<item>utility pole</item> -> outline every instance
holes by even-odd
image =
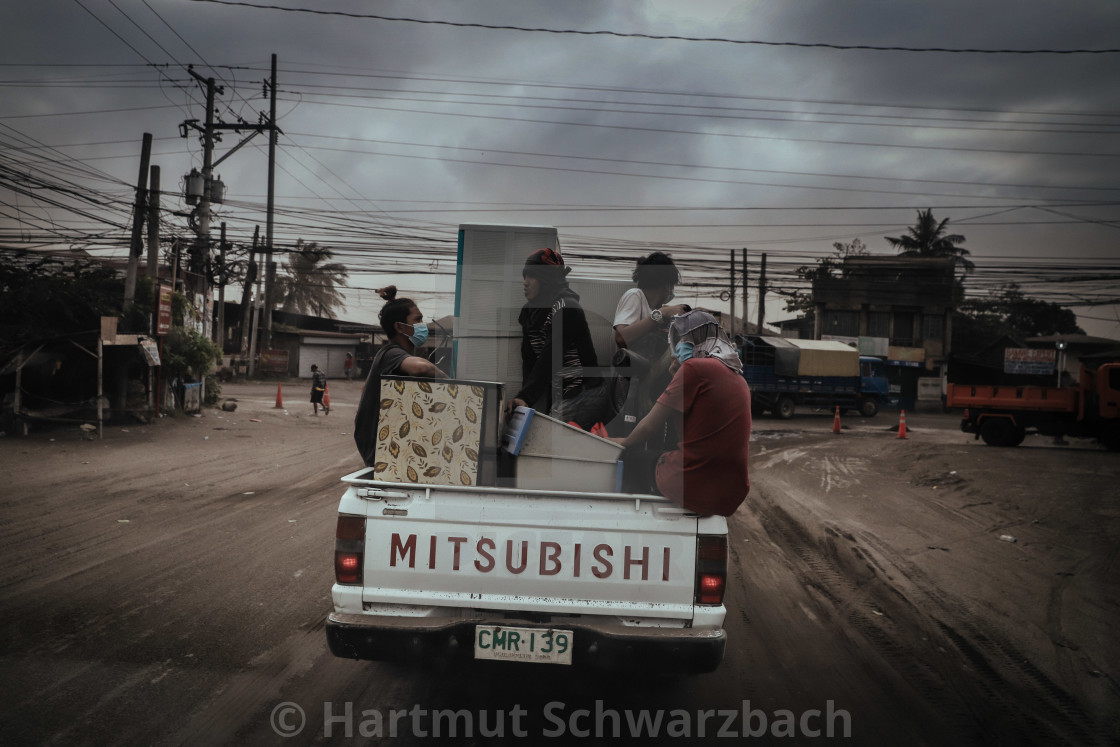
[[[214,127],[214,102],[216,87],[214,78],[206,78],[207,97],[205,127],[203,138],[204,151],[203,172],[203,194],[198,207],[198,238],[201,243],[200,254],[202,259],[199,268],[203,270],[202,288],[203,296],[203,329],[209,339],[213,340],[211,323],[209,283],[206,278],[205,269],[209,263],[210,245],[211,196],[213,169]]]
[[[257,276],[257,264],[255,256],[258,248],[259,230],[259,225],[255,227],[245,280],[240,304],[241,316],[240,332],[238,336],[239,344],[239,355],[244,358],[249,352],[252,288]]]
[[[271,60],[270,104],[269,127],[268,171],[266,229],[265,247],[266,268],[265,309],[265,332],[264,339],[267,346],[271,347],[272,317],[272,300],[275,277],[275,264],[273,260],[275,178],[275,154],[279,131],[276,125],[277,55],[272,53]]]
[[[173,293],[177,291],[179,269],[181,261],[181,256],[180,239],[177,237],[172,240],[172,245],[171,249],[172,255],[171,284]]]
[[[216,94],[224,94],[224,88],[216,85],[214,78],[204,78],[193,70],[193,66],[188,66],[188,73],[206,87],[206,114],[203,126],[199,126],[197,120],[189,120],[180,125],[180,135],[186,138],[188,129],[195,129],[201,133],[203,148],[202,192],[194,215],[196,237],[193,268],[203,277],[199,287],[191,290],[200,291],[204,294],[203,327],[204,332],[211,340],[211,318],[209,312],[209,288],[205,278],[205,271],[209,262],[210,250],[210,228],[212,195],[213,157],[215,139],[214,102]]]
[[[742,248],[742,270],[743,274],[742,293],[742,312],[741,317],[743,324],[743,333],[747,334],[747,323],[749,318],[748,309],[748,292],[747,294],[748,285],[747,248]]]
[[[159,245],[160,238],[159,223],[160,195],[160,167],[152,164],[150,171],[148,198],[148,204],[147,259],[146,274],[149,278],[158,279]]]
[[[252,377],[255,372],[258,353],[258,340],[261,324],[261,309],[263,305],[263,281],[261,276],[267,272],[265,267],[263,273],[260,264],[264,257],[263,251],[257,253],[262,257],[257,264],[256,279],[257,285],[250,315],[249,365],[248,375]],[[254,246],[258,244],[259,226],[256,226],[254,234]]]
[[[734,250],[729,250],[730,256],[730,277],[729,308],[730,314],[728,332],[730,337],[734,338],[735,332],[735,306],[736,286],[735,263],[735,254]]]
[[[133,220],[128,265],[126,275],[124,297],[124,310],[128,309],[134,301],[139,262],[143,247],[142,232],[146,209],[147,185],[152,139],[152,135],[148,133],[143,133],[141,160],[136,189]]]
[[[221,235],[219,249],[219,282],[217,318],[217,328],[215,332],[215,338],[220,350],[224,353],[225,331],[225,314],[224,304],[225,300],[226,268],[227,237],[226,233],[227,227],[224,220],[221,224]]]
[[[765,317],[766,272],[767,254],[762,252],[761,257],[761,264],[759,280],[758,303],[758,333],[762,334]]]
[[[207,113],[204,126],[200,126],[197,120],[189,120],[180,125],[180,134],[186,138],[188,128],[202,132],[204,151],[203,188],[197,211],[197,232],[201,243],[202,259],[201,265],[205,266],[209,258],[210,207],[213,202],[222,200],[213,193],[213,169],[261,132],[270,132],[268,175],[267,237],[265,250],[271,255],[275,192],[275,147],[280,130],[276,125],[276,79],[277,57],[272,54],[272,78],[265,84],[270,90],[270,113],[266,119],[263,114],[255,125],[240,119],[235,123],[214,122],[214,94],[224,94],[224,88],[215,85],[213,78],[203,78],[188,67],[188,72],[197,80],[207,86]],[[217,160],[213,160],[213,149],[215,141],[220,141],[221,130],[231,130],[237,133],[248,131],[249,135]]]

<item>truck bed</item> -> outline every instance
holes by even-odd
[[[1078,403],[1078,389],[1071,387],[1066,388],[1027,386],[950,384],[948,387],[946,403],[949,407],[968,408],[981,408],[1011,410],[1028,410],[1040,412],[1077,412]]]
[[[349,485],[340,503],[335,560],[334,609],[326,623],[327,642],[335,656],[360,659],[465,658],[690,672],[710,672],[719,665],[725,648],[726,519],[694,514],[659,496],[468,486],[435,486],[381,482],[366,478],[374,472],[365,469],[342,478]]]
[[[342,478],[350,486],[340,503],[340,514],[366,516],[364,587],[335,586],[336,601],[352,612],[373,606],[431,604],[434,597],[444,607],[566,614],[594,613],[674,620],[681,624],[692,620],[697,533],[726,534],[726,521],[721,517],[700,517],[659,496],[612,493],[584,493],[488,487],[405,485],[367,479],[368,469]]]
[[[756,365],[744,365],[743,374],[753,392],[795,393],[834,395],[859,395],[859,376],[778,376],[772,366]]]

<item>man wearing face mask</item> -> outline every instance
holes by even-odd
[[[379,322],[389,341],[373,359],[355,419],[354,439],[366,465],[373,466],[376,444],[377,423],[380,410],[381,376],[394,375],[446,380],[447,375],[432,362],[415,354],[428,338],[428,329],[416,304],[410,299],[397,297],[396,285],[377,290],[379,294],[387,302],[379,314]]]
[[[679,439],[677,448],[659,455],[654,473],[658,492],[688,509],[703,514],[728,516],[743,502],[749,490],[748,449],[751,427],[750,390],[741,374],[742,364],[734,347],[714,317],[704,311],[691,311],[674,318],[669,328],[669,342],[677,362],[672,379],[651,410],[627,437],[615,440],[629,449],[656,435],[668,419],[674,422]]]

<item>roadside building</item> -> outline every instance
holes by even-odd
[[[814,339],[843,341],[857,346],[862,354],[882,357],[887,364],[892,396],[903,409],[913,409],[920,399],[934,407],[940,403],[942,369],[951,351],[952,314],[963,293],[955,274],[955,259],[949,258],[874,256],[854,256],[843,259],[840,275],[813,280],[812,291],[815,308]]]

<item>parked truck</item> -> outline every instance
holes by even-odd
[[[617,493],[621,446],[522,407],[494,442],[501,400],[484,387],[470,382],[383,380],[378,455],[373,466],[347,475],[337,520],[333,609],[325,628],[330,650],[338,657],[374,660],[427,659],[482,659],[575,666],[634,667],[672,672],[709,672],[719,665],[725,648],[726,519],[697,515],[660,496]],[[473,405],[462,397],[477,394]]]
[[[767,336],[745,336],[740,352],[744,364],[743,373],[751,389],[752,407],[756,413],[769,411],[779,418],[787,419],[792,417],[798,405],[828,408],[855,409],[864,417],[874,417],[888,397],[889,389],[883,360],[872,356],[861,356],[855,348],[840,342],[791,339]]]
[[[1082,364],[1076,384],[1059,387],[951,383],[947,386],[946,405],[951,408],[964,408],[961,425],[962,432],[974,434],[988,445],[1009,447],[1021,444],[1029,430],[1045,435],[1096,438],[1111,451],[1120,451],[1120,363],[1106,363],[1093,368]]]

